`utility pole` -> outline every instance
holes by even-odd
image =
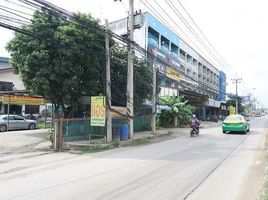
[[[153,97],[152,101],[153,105],[152,110],[152,115],[153,113],[151,125],[152,129],[152,133],[156,135],[156,98],[157,82],[157,70],[155,57],[157,52],[157,49],[154,49],[154,55],[152,67],[153,77]]]
[[[241,80],[243,79],[239,78],[236,77],[235,79],[231,79],[234,84],[236,84],[236,114],[238,114],[238,83],[241,83]]]
[[[112,140],[112,124],[111,109],[110,111],[111,105],[111,89],[110,72],[110,56],[109,41],[109,37],[108,33],[106,32],[105,35],[105,40],[106,58],[106,98],[106,116],[107,122],[106,120],[107,132],[107,142],[111,142]],[[108,26],[108,21],[106,18],[105,23],[105,27],[106,31],[110,30],[109,29]]]
[[[133,87],[133,55],[134,53],[132,41],[133,41],[134,17],[133,12],[134,14],[134,0],[129,0],[129,7],[128,26],[128,36],[129,40],[128,45],[128,62],[127,81],[127,95],[126,93],[127,99],[127,115],[129,126],[129,138],[132,139],[133,137],[134,128],[133,127],[133,120],[134,114],[133,109],[134,103],[133,98],[134,100]]]

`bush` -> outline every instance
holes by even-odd
[[[170,97],[164,97],[160,99],[160,104],[163,105],[167,106],[171,109],[166,110],[162,110],[159,118],[160,124],[161,126],[166,127],[172,127],[180,125],[187,125],[192,115],[195,111],[195,107],[191,106],[192,105],[187,105],[187,101],[183,101],[183,97],[179,96],[179,97],[172,96]],[[175,122],[177,118],[177,125]]]

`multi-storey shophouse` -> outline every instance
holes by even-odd
[[[148,12],[137,14],[135,17],[134,41],[149,52],[154,53],[157,57],[157,64],[159,71],[159,81],[161,89],[160,96],[183,95],[188,99],[190,103],[198,108],[198,114],[201,119],[217,119],[220,114],[221,116],[221,103],[225,101],[226,83],[226,76],[224,72],[219,70],[195,50],[181,39],[181,38]],[[127,18],[110,23],[110,29],[114,32],[120,35],[127,35]]]

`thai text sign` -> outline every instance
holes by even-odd
[[[22,105],[44,105],[45,103],[44,104],[44,99],[40,97],[23,96],[11,95],[3,95],[2,100],[3,104],[7,104]]]
[[[90,122],[91,126],[95,126],[104,127],[105,125],[105,118],[106,114],[105,105],[105,100],[104,96],[94,96],[92,97],[91,98],[91,118]]]
[[[166,76],[170,78],[171,79],[178,81],[180,80],[180,75],[178,71],[172,67],[166,67]]]
[[[229,114],[235,114],[236,112],[236,108],[234,106],[230,106],[230,109]]]

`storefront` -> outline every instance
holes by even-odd
[[[38,96],[32,96],[24,94],[19,94],[11,93],[11,92],[7,94],[1,94],[0,99],[0,113],[3,114],[15,114],[25,116],[32,114],[36,117],[45,109],[45,105],[46,105],[42,97]]]

